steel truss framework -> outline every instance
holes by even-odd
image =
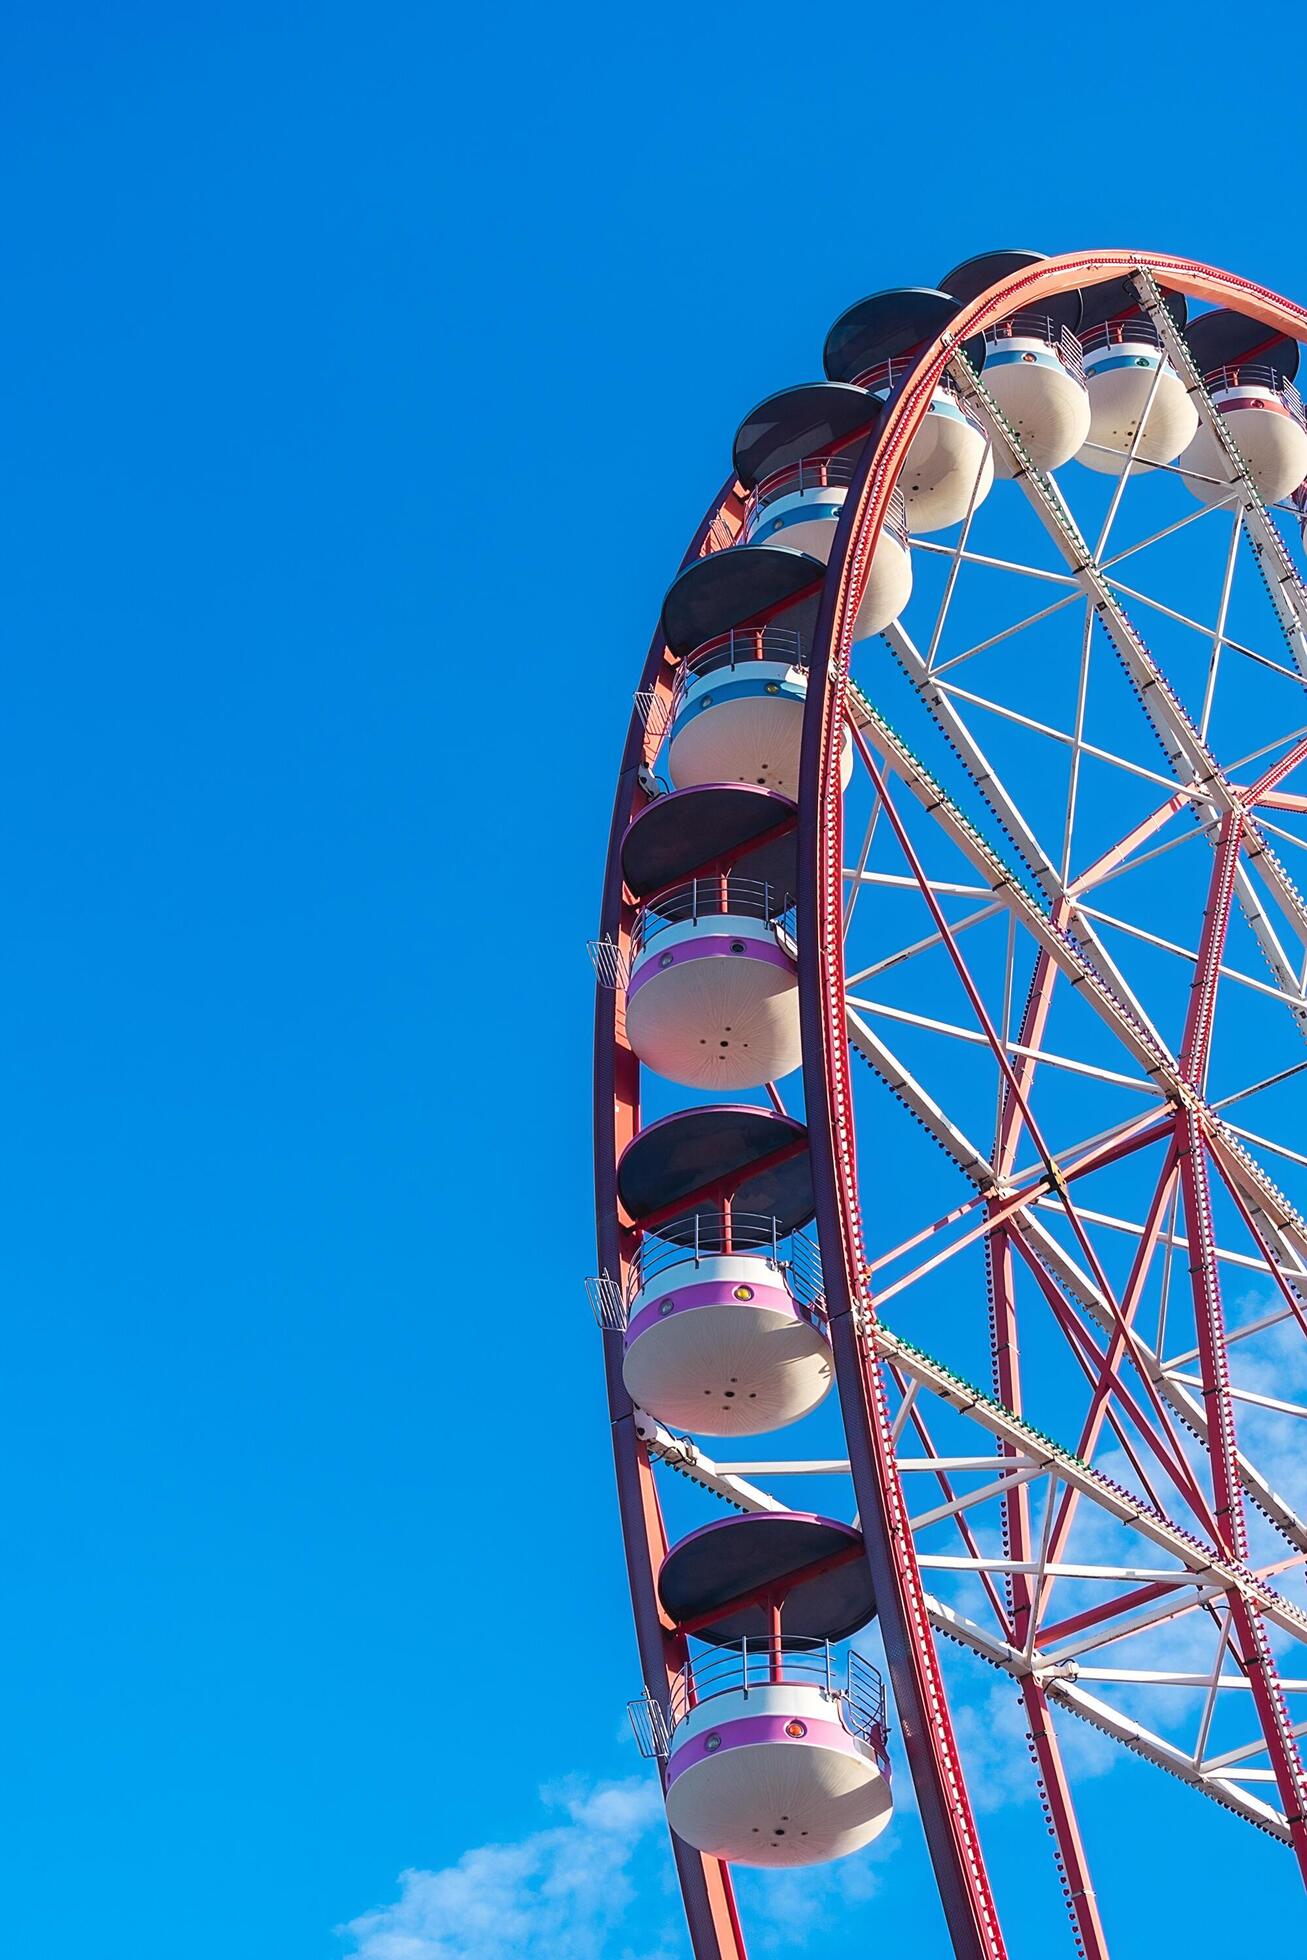
[[[631,1407],[621,1380],[621,1336],[604,1336],[619,1496],[641,1662],[650,1688],[662,1687],[685,1658],[653,1585],[666,1542],[654,1466],[673,1470],[740,1510],[785,1509],[785,1477],[847,1478],[865,1536],[900,1729],[954,1951],[995,1960],[1007,1951],[945,1693],[938,1635],[1015,1681],[1078,1949],[1096,1960],[1110,1949],[1075,1810],[1064,1720],[1072,1715],[1286,1845],[1307,1879],[1307,1614],[1300,1605],[1307,1527],[1290,1488],[1307,1405],[1307,1227],[1289,1193],[1306,1190],[1301,1072],[1307,1072],[1307,907],[1293,880],[1307,846],[1307,592],[1161,299],[1161,284],[1307,340],[1307,313],[1246,280],[1163,255],[1097,251],[1045,261],[977,299],[923,356],[856,470],[827,570],[811,655],[802,770],[798,926],[806,1110],[845,1450],[838,1457],[726,1463]],[[1090,522],[1074,514],[1068,484],[1037,473],[961,349],[976,332],[1059,291],[1127,274],[1234,472],[1230,496],[1200,509],[1156,470],[1130,529],[1140,476],[1131,459]],[[917,571],[936,564],[923,630],[916,599],[870,667],[851,627],[907,448],[946,370],[981,413],[1027,521],[1011,550],[987,550],[976,510],[951,546],[916,540]],[[596,1181],[600,1272],[623,1276],[631,1248],[616,1196],[615,1159],[640,1122],[640,1069],[624,1039],[617,994],[597,990]],[[658,636],[648,655],[619,780],[600,932],[623,954],[633,916],[616,861],[675,672]],[[745,1954],[729,1873],[673,1840],[696,1956]],[[1170,542],[1197,523],[1209,532],[1210,596],[1167,585]],[[684,562],[735,541],[744,501],[733,481],[714,500]],[[892,1204],[878,1204],[886,1139],[911,1136]],[[842,792],[839,749],[849,728],[856,779]],[[894,719],[882,704],[885,666],[893,671]]]

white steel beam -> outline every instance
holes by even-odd
[[[1046,1671],[1040,1655],[1029,1657],[942,1601],[927,1595],[927,1612],[934,1630],[1018,1680],[1034,1673],[1051,1700],[1135,1753],[1282,1842],[1290,1842],[1289,1828],[1282,1812],[1232,1781],[1208,1773],[1178,1747],[1084,1690],[1071,1672]]]

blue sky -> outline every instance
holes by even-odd
[[[684,1951],[649,1789],[623,1731],[635,1686],[596,1347],[580,1284],[590,1268],[588,935],[629,692],[664,588],[751,403],[816,371],[825,327],[864,290],[919,281],[988,244],[1143,244],[1193,252],[1301,296],[1299,72],[1270,48],[1236,98],[1201,39],[1108,5],[1074,54],[1067,21],[954,9],[934,25],[780,8],[526,11],[363,5],[97,8],[12,3],[4,68],[3,610],[8,648],[0,817],[8,842],[3,973],[7,1320],[6,1927],[15,1954],[106,1960],[447,1960],[522,1952],[547,1960],[672,1960]],[[772,1952],[802,1953],[807,1906],[868,1937],[941,1939],[910,1818],[863,1868],[755,1893]],[[1283,1855],[1164,1789],[1156,1818],[1162,1857],[1230,1857],[1245,1885],[1281,1887]],[[486,1886],[522,1917],[512,1946],[468,1919]],[[1104,1836],[1121,1799],[1094,1757],[1089,1803]]]

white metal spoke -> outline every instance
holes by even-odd
[[[938,609],[927,652],[927,667],[933,666],[952,601],[963,559],[969,539],[976,509],[983,473],[983,463],[973,482],[968,505],[956,548],[953,552],[940,605]]]
[[[851,877],[850,889],[846,900],[843,925],[844,935],[847,940],[862,881],[867,875],[866,866],[874,841],[882,805],[879,796],[874,795],[857,866]],[[846,869],[845,878],[850,879],[850,872]]]
[[[1171,780],[1162,774],[1088,742],[1078,741],[1075,735],[1055,728],[1017,710],[965,689],[959,685],[940,681],[938,685],[954,700],[961,700],[1018,725],[1068,748],[1072,748],[1165,789],[1173,788]],[[1186,792],[1197,800],[1204,800],[1200,789],[1195,788]]]
[[[1199,735],[1206,741],[1208,735],[1226,623],[1241,537],[1241,527],[1237,514],[1232,522],[1216,625],[1212,637],[1212,646],[1199,723]]]
[[[1029,1674],[1035,1675],[1053,1701],[1151,1763],[1232,1810],[1271,1835],[1287,1842],[1290,1832],[1281,1810],[1232,1782],[1207,1773],[1190,1754],[1130,1716],[1125,1715],[1081,1686],[1074,1671],[1060,1673],[1040,1656],[1029,1657],[938,1598],[928,1598],[927,1606],[933,1627],[1018,1680]]]
[[[1114,592],[1148,607],[1185,628],[1281,675],[1300,688],[1306,684],[1301,674],[1240,641],[1236,640],[1180,611],[1142,590],[1112,578],[1111,585]]]
[[[1004,1044],[1008,1053],[1133,1091],[1157,1097],[1163,1094],[1156,1083],[1035,1047],[1009,1041]],[[968,1028],[849,993],[847,997],[849,1006],[874,1015],[976,1045],[988,1046],[988,1038],[981,1030]]]
[[[1027,630],[1082,600],[1083,595],[1077,589],[1067,593],[1052,604],[1006,627],[969,647],[964,651],[934,665],[931,670],[933,676],[937,677]]]
[[[923,658],[902,625],[896,622],[885,635],[931,712],[939,717],[982,794],[998,812],[1005,828],[1025,857],[1050,903],[1074,906],[1046,853],[986,759],[964,721],[937,683],[926,676]],[[1165,1049],[1160,1037],[1092,927],[1086,921],[1083,934],[1099,968],[1136,1021],[1158,1047]]]
[[[1222,1110],[1287,1080],[1307,1070],[1307,1059],[1281,1070],[1223,1098],[1212,1105],[1214,1111]]]
[[[1082,904],[1081,911],[1101,923],[1193,964],[1197,961],[1198,953],[1102,909]],[[1222,962],[1218,969],[1221,977],[1282,1003],[1298,1016],[1307,1011],[1307,997],[1300,986],[1278,987],[1256,979]]]
[[[847,984],[851,986],[859,984],[943,943],[942,935],[935,932],[896,950],[867,966],[847,975]],[[956,936],[997,915],[1003,908],[1000,902],[987,905],[951,925],[950,930]]]

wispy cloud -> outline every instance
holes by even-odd
[[[573,1780],[541,1791],[542,1802],[566,1818],[512,1843],[483,1845],[466,1852],[454,1863],[436,1870],[410,1870],[400,1874],[400,1895],[395,1902],[364,1914],[339,1930],[350,1941],[349,1960],[527,1960],[679,1960],[681,1948],[669,1926],[663,1899],[639,1900],[631,1869],[634,1858],[663,1816],[657,1781],[650,1777],[588,1785]]]

